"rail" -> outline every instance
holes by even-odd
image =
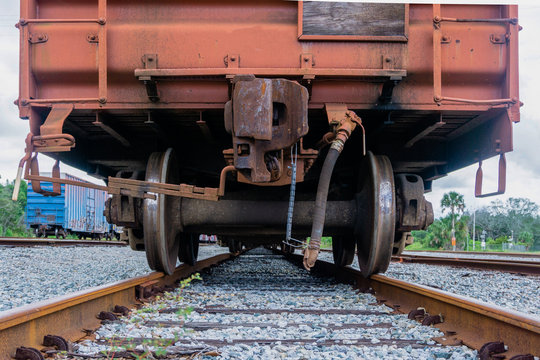
[[[410,250],[410,252],[418,253],[433,254],[446,254],[459,255],[463,254],[476,255],[493,255],[503,257],[515,257],[532,258],[536,258],[540,259],[540,252],[535,253],[533,252],[526,253],[522,252],[496,252],[474,251],[461,251],[439,250]],[[410,255],[408,250],[403,251],[403,255]]]
[[[379,275],[373,275],[367,279],[362,276],[360,271],[349,267],[340,268],[330,263],[318,260],[314,270],[328,274],[333,274],[337,278],[346,282],[351,282],[361,291],[368,291],[373,289],[378,300],[393,308],[399,312],[408,313],[422,306],[429,314],[442,315],[444,322],[435,326],[448,335],[434,340],[442,344],[449,345],[463,344],[475,349],[480,349],[484,344],[494,341],[503,341],[509,350],[503,354],[508,358],[518,355],[529,354],[540,356],[540,318],[486,303],[426,286],[413,284]],[[301,266],[303,257],[299,255],[290,255],[290,259]]]
[[[503,259],[478,259],[470,258],[448,257],[425,256],[413,255],[402,255],[398,256],[393,256],[392,260],[396,262],[417,263],[435,265],[454,266],[470,268],[475,268],[485,270],[492,270],[510,272],[514,272],[535,275],[540,275],[540,262],[538,261],[515,260]]]
[[[0,246],[38,246],[42,245],[49,246],[71,246],[75,245],[96,246],[127,246],[128,244],[122,241],[99,241],[77,240],[64,240],[54,239],[20,238],[15,238],[5,237],[0,239]]]
[[[186,277],[193,273],[220,263],[234,256],[230,254],[222,254],[199,261],[195,266],[183,265],[179,266],[172,275],[168,276],[160,272],[153,272],[149,274],[103,286],[77,292],[57,298],[43,301],[6,311],[0,313],[0,359],[10,359],[20,346],[31,347],[39,349],[43,347],[42,342],[45,335],[52,334],[60,336],[69,341],[75,341],[87,335],[83,329],[97,328],[101,322],[95,316],[102,311],[112,311],[115,305],[126,306],[131,306],[138,303],[149,290],[174,284],[178,280]]]

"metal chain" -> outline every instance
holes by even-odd
[[[296,186],[297,162],[297,143],[291,148],[291,165],[290,167],[292,171],[291,178],[291,184],[290,191],[289,204],[287,218],[286,238],[284,243],[295,248],[304,248],[306,242],[292,238],[292,224],[294,207]]]

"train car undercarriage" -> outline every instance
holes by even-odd
[[[53,169],[53,178],[39,175],[37,153],[42,153],[104,179],[107,185],[75,184],[108,191],[112,196],[106,206],[107,221],[127,228],[132,249],[146,251],[150,268],[171,273],[177,260],[193,264],[197,258],[199,234],[215,234],[235,252],[245,245],[280,245],[288,252],[298,245],[304,249],[304,265],[308,270],[315,264],[322,236],[331,236],[336,264],[350,265],[356,252],[364,276],[385,271],[393,252],[398,254],[411,239],[410,231],[425,228],[434,220],[431,204],[423,197],[433,181],[454,170],[479,162],[475,194],[483,197],[481,160],[500,156],[499,193],[505,192],[505,153],[512,150],[512,123],[519,121],[517,34],[519,30],[516,7],[500,5],[476,6],[425,4],[387,4],[265,1],[223,3],[219,10],[201,1],[129,3],[112,0],[95,2],[79,1],[67,7],[57,1],[21,0],[21,87],[18,103],[21,118],[29,119],[30,132],[26,140],[26,156],[20,161],[18,178],[30,180],[38,193],[40,181],[50,181],[57,185],[45,195],[57,195],[60,183],[58,164]]]

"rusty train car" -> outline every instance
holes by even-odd
[[[316,261],[322,235],[333,237],[334,261],[343,266],[351,264],[357,248],[360,265],[365,276],[386,270],[392,253],[402,250],[412,230],[425,228],[434,220],[431,204],[423,198],[436,178],[476,162],[480,164],[476,180],[476,196],[483,196],[481,161],[499,155],[499,194],[505,190],[505,153],[512,150],[512,124],[519,121],[517,5],[460,5],[290,1],[177,1],[167,0],[127,2],[118,0],[21,0],[20,39],[20,117],[29,120],[26,154],[19,165],[19,176],[31,180],[35,191],[54,196],[58,190],[46,191],[40,188],[40,181],[51,181],[60,187],[58,161],[51,177],[39,176],[37,154],[43,153],[106,180],[106,186],[75,184],[103,189],[112,194],[105,211],[109,222],[128,228],[131,247],[146,251],[150,268],[171,273],[177,261],[196,262],[199,233],[215,233],[235,251],[246,245],[282,243],[287,251],[303,243],[305,267],[310,269]]]

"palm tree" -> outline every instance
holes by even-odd
[[[444,194],[441,203],[442,212],[449,209],[451,213],[452,225],[452,231],[451,229],[452,238],[455,238],[455,218],[457,213],[463,212],[465,208],[464,197],[463,195],[457,193],[457,192],[452,191]]]

